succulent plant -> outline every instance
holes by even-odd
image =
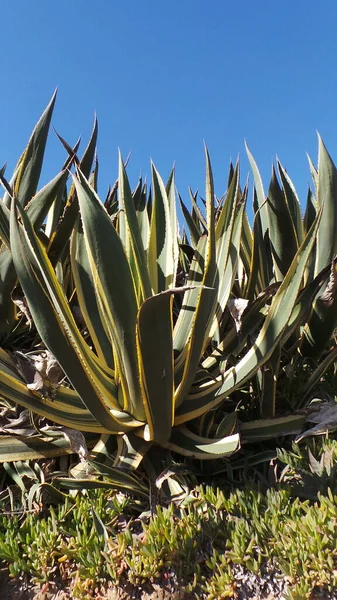
[[[95,158],[97,122],[81,161],[77,158],[78,144],[72,148],[60,137],[68,156],[59,175],[40,191],[36,192],[54,101],[54,97],[37,125],[9,184],[1,171],[6,196],[0,202],[0,293],[2,344],[0,351],[0,394],[7,402],[15,403],[64,428],[102,435],[91,455],[92,459],[109,453],[110,435],[118,441],[115,462],[106,463],[104,472],[119,484],[132,489],[135,479],[115,467],[136,468],[151,447],[158,447],[200,460],[224,458],[238,451],[242,443],[260,442],[302,430],[307,416],[296,409],[304,406],[317,382],[335,359],[337,348],[331,337],[336,325],[335,297],[336,263],[335,221],[337,217],[336,168],[320,139],[318,169],[311,167],[316,193],[309,192],[306,211],[303,218],[294,186],[282,165],[278,163],[278,179],[274,169],[266,198],[255,161],[247,148],[255,183],[253,193],[254,220],[251,228],[246,212],[248,188],[240,189],[239,164],[230,168],[227,191],[221,199],[215,197],[210,159],[206,148],[206,195],[201,208],[196,196],[191,192],[191,210],[180,200],[187,227],[180,235],[173,170],[166,186],[153,164],[151,194],[141,180],[132,193],[121,155],[117,181],[103,204],[97,193],[97,162]],[[59,369],[56,379],[49,375],[46,353]],[[21,331],[20,345],[14,346],[14,332]],[[295,400],[287,394],[290,383],[297,393]],[[35,360],[29,360],[27,350],[34,351]],[[71,184],[68,192],[67,182],[72,166]],[[34,441],[32,437],[30,457],[34,456]],[[65,452],[75,448],[70,440]],[[98,460],[93,466],[103,472]]]

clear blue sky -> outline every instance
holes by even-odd
[[[309,152],[316,163],[317,156],[316,128],[319,132],[337,163],[337,0],[282,0],[238,0],[234,2],[219,0],[14,0],[2,3],[1,25],[1,96],[0,163],[8,162],[8,177],[36,121],[57,85],[59,89],[53,124],[59,133],[73,144],[80,133],[86,141],[92,126],[94,110],[99,120],[100,191],[103,198],[108,185],[116,177],[118,145],[125,156],[132,150],[129,174],[134,186],[140,172],[148,175],[151,156],[164,178],[168,176],[172,163],[176,162],[178,188],[183,197],[187,199],[187,185],[204,190],[203,138],[209,146],[218,196],[225,190],[229,159],[242,155],[242,181],[249,170],[243,149],[245,138],[257,161],[267,188],[273,158],[277,153],[293,180],[303,201],[310,178],[305,152]],[[44,177],[51,178],[59,170],[65,154],[51,133]]]

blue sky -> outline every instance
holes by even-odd
[[[2,26],[0,163],[8,162],[8,177],[26,143],[32,128],[57,85],[59,89],[53,123],[58,132],[72,144],[81,133],[85,142],[90,132],[95,110],[99,120],[100,193],[103,198],[108,185],[116,178],[118,146],[125,156],[133,151],[128,172],[134,186],[140,172],[149,175],[149,162],[151,157],[164,178],[168,176],[172,163],[176,162],[177,184],[181,194],[186,200],[188,185],[204,191],[204,166],[203,139],[207,143],[211,156],[217,195],[225,191],[229,160],[242,155],[242,181],[249,172],[243,144],[246,139],[259,165],[267,190],[272,160],[277,154],[292,178],[304,203],[310,176],[306,158],[306,151],[317,161],[316,129],[320,132],[333,158],[337,161],[337,35],[337,4],[335,0],[309,2],[302,0],[275,2],[265,0],[228,2],[224,0],[95,0],[14,0],[2,4]],[[47,179],[56,174],[63,162],[64,152],[51,132],[44,175]]]

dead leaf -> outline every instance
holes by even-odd
[[[317,403],[317,409],[315,406],[312,411],[312,405],[309,407],[307,421],[311,423],[316,423],[316,425],[299,435],[295,440],[296,443],[307,437],[314,435],[321,435],[328,432],[337,430],[337,404],[334,400],[327,402],[323,402]]]
[[[86,462],[87,458],[88,458],[89,454],[85,438],[83,434],[79,431],[69,428],[65,427],[61,427],[60,430],[63,434],[66,439],[69,440],[72,449],[74,453],[78,454],[81,462]]]
[[[227,307],[234,321],[237,333],[241,330],[241,319],[244,312],[249,302],[248,300],[240,298],[230,299],[227,303]]]
[[[47,350],[45,350],[38,354],[32,353],[25,353],[17,351],[13,353],[18,369],[25,380],[28,389],[39,393],[42,397],[53,398],[57,391],[60,382],[64,375],[62,370],[52,353]]]
[[[331,266],[330,277],[327,285],[322,295],[318,298],[322,303],[328,307],[332,305],[334,300],[336,296],[337,288],[337,257],[335,257],[332,262]]]

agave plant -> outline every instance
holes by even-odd
[[[45,389],[44,383],[54,385],[47,377],[40,385],[36,385],[39,372],[35,367],[46,354],[46,348],[43,346],[34,326],[21,288],[18,284],[17,276],[10,248],[9,231],[10,204],[14,195],[28,216],[34,229],[46,248],[53,263],[60,275],[63,262],[61,258],[69,244],[69,237],[76,215],[76,200],[72,189],[67,195],[66,185],[69,175],[69,171],[73,158],[67,158],[60,171],[49,183],[38,191],[38,185],[41,172],[49,129],[55,102],[55,93],[34,129],[27,146],[19,159],[10,182],[5,180],[5,166],[1,171],[0,177],[5,191],[1,204],[0,243],[0,334],[3,369],[13,375],[14,381],[25,382],[26,389]],[[1,432],[5,435],[1,439],[1,462],[58,455],[72,451],[70,442],[57,432],[57,439],[39,437],[28,411],[22,411],[14,398],[14,403],[9,400],[13,395],[13,389],[8,395],[4,390],[1,414]],[[97,134],[97,123],[95,122],[92,136],[80,162],[82,170],[89,175],[94,158]],[[79,140],[72,149],[73,155],[78,150]],[[39,425],[45,425],[44,420],[40,418]]]
[[[304,220],[293,184],[279,163],[280,186],[274,171],[266,199],[254,159],[248,151],[254,178],[254,220],[252,229],[246,216],[247,187],[240,189],[239,165],[230,168],[228,190],[220,200],[215,199],[210,159],[206,148],[206,192],[203,211],[191,192],[191,212],[180,200],[190,236],[179,234],[173,170],[166,186],[153,164],[151,195],[141,181],[132,193],[121,155],[117,181],[103,204],[97,195],[97,163],[90,175],[95,151],[97,124],[81,161],[77,159],[77,145],[73,149],[60,137],[70,156],[57,179],[59,187],[46,195],[39,219],[35,218],[40,193],[19,186],[29,178],[29,170],[40,170],[43,152],[32,151],[46,139],[54,98],[39,122],[23,156],[9,185],[1,174],[7,192],[1,206],[1,237],[14,276],[6,289],[6,301],[15,323],[11,290],[20,289],[36,334],[36,347],[56,362],[61,371],[55,383],[49,378],[47,362],[31,385],[18,365],[17,356],[3,348],[0,352],[0,393],[4,398],[68,429],[102,435],[91,456],[108,453],[111,435],[118,443],[114,467],[103,467],[118,485],[133,489],[136,481],[115,467],[136,468],[149,449],[161,447],[196,459],[216,459],[232,455],[244,442],[259,441],[302,430],[306,415],[277,407],[278,379],[307,356],[322,355],[335,326],[334,304],[335,242],[332,233],[324,244],[323,230],[333,231],[335,207],[335,168],[321,141],[318,171],[312,167],[317,199],[310,192]],[[303,389],[306,399],[315,383],[335,358],[336,348],[311,373]],[[75,166],[69,193],[65,186],[72,162]],[[221,409],[222,421],[216,421],[217,408]],[[95,467],[102,472],[102,466],[96,460]],[[322,333],[318,336],[317,319]]]

